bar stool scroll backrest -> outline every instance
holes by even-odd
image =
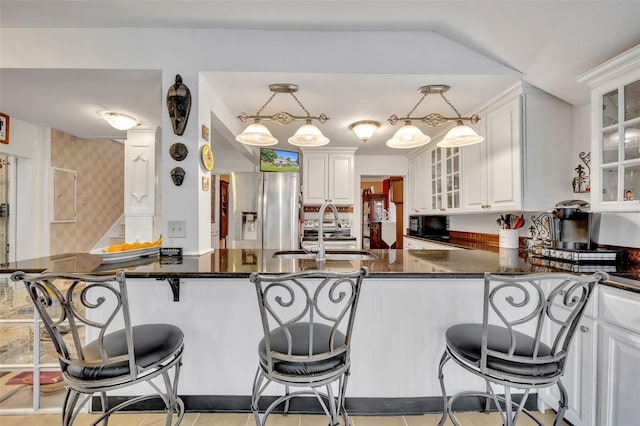
[[[487,373],[489,359],[494,358],[532,365],[539,364],[558,363],[558,374],[563,372],[568,349],[596,283],[605,277],[600,275],[590,276],[581,276],[569,274],[533,274],[512,277],[485,273],[484,301],[480,371]],[[509,343],[505,350],[493,350],[488,346],[489,323],[504,327],[508,332]],[[524,357],[518,354],[519,340],[524,336],[518,330],[533,338],[533,346]],[[552,331],[550,338],[545,340],[544,330],[549,326]]]
[[[36,277],[16,276],[15,279],[22,279],[52,341],[57,353],[62,370],[66,371],[69,366],[83,367],[100,366],[113,366],[128,362],[130,380],[135,380],[137,372],[131,329],[130,317],[124,272],[120,271],[114,276],[87,276],[58,274],[54,275],[40,275]],[[105,349],[104,336],[110,331],[114,331],[123,325],[126,338],[126,352],[116,356],[110,356]],[[96,345],[97,353],[88,359],[84,345],[85,335],[97,334]],[[102,310],[100,317],[92,317],[91,311]],[[118,325],[113,322],[120,316],[124,323]]]
[[[345,363],[349,358],[351,336],[364,272],[360,271],[350,274],[345,274],[320,271],[311,271],[295,274],[275,276],[252,274],[250,279],[256,287],[264,338],[268,371],[274,371],[274,363],[282,361],[315,362],[344,355]],[[274,345],[272,332],[275,329],[281,330],[282,344]],[[320,335],[320,330],[313,325],[319,323],[326,325],[327,334]],[[296,340],[296,336],[311,336],[302,342]]]

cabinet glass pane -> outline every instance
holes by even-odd
[[[446,179],[446,188],[447,192],[449,192],[453,190],[453,184],[451,176],[447,176]]]
[[[624,91],[625,107],[624,106],[625,121],[635,118],[640,117],[640,81],[637,81],[624,87]]]
[[[460,195],[459,191],[455,191],[457,192],[454,192],[454,207],[459,207],[460,205]]]
[[[460,188],[459,179],[459,175],[454,175],[453,180],[453,189],[455,190],[459,190]]]
[[[618,167],[611,167],[602,169],[602,201],[606,202],[609,201],[618,201]]]
[[[453,168],[453,172],[455,173],[459,172],[460,168],[460,163],[459,156],[455,156],[454,159]]]
[[[636,124],[625,128],[624,148],[624,159],[628,160],[640,158],[640,123]]]
[[[640,194],[640,164],[633,166],[626,166],[624,169],[624,201],[635,201],[637,204]]]
[[[11,281],[9,278],[2,278],[0,281],[0,319],[19,319],[32,320],[34,316],[34,309],[28,296],[24,284]]]
[[[453,208],[453,198],[452,194],[448,194],[447,197],[447,208]]]
[[[31,324],[17,323],[2,323],[0,326],[0,364],[29,364],[33,363],[33,327]]]
[[[603,132],[602,143],[602,163],[605,164],[619,161],[618,160],[618,151],[619,147],[618,128],[612,129]]]
[[[618,91],[617,89],[604,95],[602,99],[603,112],[602,119],[602,126],[607,127],[618,123]]]

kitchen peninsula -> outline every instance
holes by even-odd
[[[453,323],[481,321],[484,271],[511,274],[558,271],[548,267],[534,265],[516,251],[461,249],[457,250],[370,250],[374,260],[330,260],[323,265],[327,269],[348,271],[365,265],[371,272],[364,285],[356,323],[352,357],[353,367],[348,394],[351,411],[370,414],[415,413],[439,410],[440,392],[436,370],[443,346],[444,330]],[[99,257],[88,254],[71,254],[14,263],[0,269],[1,274],[23,269],[28,272],[48,271],[105,274],[123,268],[129,279],[129,295],[134,323],[151,322],[171,322],[185,330],[186,348],[180,390],[190,410],[246,410],[256,363],[255,348],[261,333],[254,288],[247,279],[251,272],[284,273],[317,268],[315,260],[277,257],[274,250],[229,249],[216,251],[206,255],[184,257],[178,264],[155,257],[114,264],[102,264]],[[631,267],[619,269],[602,288],[637,298],[640,305],[640,269]],[[470,377],[459,371],[451,370],[451,392],[469,387]],[[584,390],[571,389],[576,385],[567,383],[571,395],[583,395]],[[595,355],[583,348],[575,353]],[[580,376],[583,362],[574,367]],[[592,306],[589,314],[595,317],[596,308]],[[392,407],[386,406],[381,401],[392,401]],[[472,384],[482,390],[482,381]]]

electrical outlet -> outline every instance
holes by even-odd
[[[167,238],[186,238],[186,221],[168,221],[168,233]]]

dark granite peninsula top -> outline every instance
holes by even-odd
[[[201,256],[185,256],[179,259],[152,257],[114,263],[103,263],[100,257],[84,253],[67,254],[16,262],[0,266],[0,273],[9,273],[19,270],[27,272],[59,272],[97,274],[106,274],[122,269],[132,278],[247,278],[251,272],[274,273],[286,273],[319,268],[314,259],[293,259],[274,256],[277,250],[220,249]],[[368,250],[376,258],[372,260],[327,260],[323,267],[328,270],[350,271],[364,265],[370,270],[370,276],[378,279],[409,278],[482,278],[484,272],[512,274],[542,272],[561,272],[562,270],[526,257],[515,249],[503,250],[466,249],[462,250]],[[611,280],[605,284],[640,293],[640,268],[636,265],[617,266],[616,272],[610,270]]]

